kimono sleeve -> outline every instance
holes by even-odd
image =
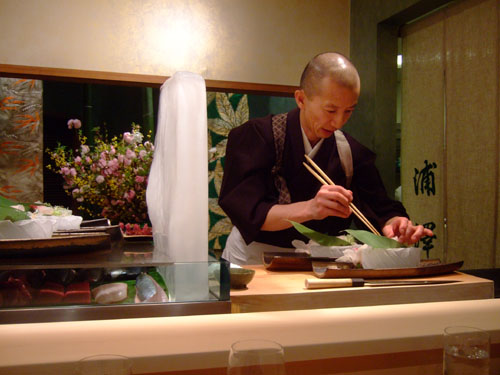
[[[228,137],[223,179],[218,203],[241,233],[243,238],[247,244],[255,240],[262,226],[271,207],[278,203],[278,195],[271,172],[275,159],[275,151],[269,116],[269,124],[260,121],[248,122],[232,130]]]

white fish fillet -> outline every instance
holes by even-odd
[[[92,294],[96,302],[100,304],[107,304],[112,303],[119,302],[127,298],[127,283],[110,283],[108,284],[104,284],[92,289]]]
[[[136,291],[135,301],[137,303],[163,302],[168,302],[168,298],[165,292],[155,280],[149,275],[145,274],[141,274],[141,277],[146,278],[153,284],[156,291],[156,293],[152,295],[152,296],[144,300],[141,300],[138,293]],[[137,291],[137,282],[136,284],[136,289]]]

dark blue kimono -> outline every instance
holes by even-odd
[[[254,241],[290,248],[293,239],[308,240],[292,228],[279,231],[264,231],[260,230],[271,207],[278,203],[279,194],[276,188],[271,171],[275,163],[275,148],[271,123],[271,115],[263,118],[253,119],[231,131],[228,138],[223,178],[219,200],[219,204],[239,230],[247,244]],[[353,203],[372,223],[381,233],[381,228],[386,221],[395,216],[408,216],[401,203],[389,198],[375,165],[375,154],[346,133],[344,133],[350,145],[353,159],[353,176],[350,188],[354,197]],[[298,108],[288,113],[286,134],[283,155],[283,174],[290,192],[292,203],[312,199],[320,188],[320,184],[303,165],[305,152],[299,118],[300,111]],[[325,173],[338,185],[346,186],[346,177],[340,163],[335,136],[325,139],[314,160]],[[353,215],[347,219],[333,217],[305,222],[302,224],[325,234],[338,235],[341,231],[350,227]],[[355,217],[357,227],[361,229],[367,228]]]

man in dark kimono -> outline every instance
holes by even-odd
[[[379,174],[375,166],[375,154],[346,133],[342,132],[344,144],[341,148],[334,132],[340,132],[356,106],[360,92],[360,82],[357,70],[347,58],[337,53],[324,53],[313,58],[306,67],[301,77],[300,88],[294,93],[298,108],[282,116],[283,127],[276,127],[272,116],[251,120],[231,131],[228,138],[224,175],[220,194],[219,203],[234,225],[223,253],[223,258],[237,264],[256,264],[262,262],[262,251],[291,251],[293,239],[308,240],[293,228],[289,220],[299,222],[319,232],[334,235],[350,227],[353,214],[349,205],[353,203],[378,230],[388,237],[397,237],[401,243],[415,243],[423,236],[433,234],[430,230],[412,224],[402,204],[388,197]],[[308,154],[337,185],[321,185],[302,164],[305,160],[304,154]],[[349,155],[347,164],[338,154],[345,154],[345,146]],[[357,226],[362,229],[367,228],[355,218]],[[280,137],[283,144],[279,145]]]

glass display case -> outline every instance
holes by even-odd
[[[109,226],[102,232],[89,230],[84,233],[60,233],[44,243],[35,240],[17,241],[0,240],[0,324],[110,319],[227,313],[231,311],[229,296],[229,264],[209,256],[207,262],[174,263],[154,257],[154,244],[150,236],[123,236],[118,227]],[[96,240],[100,235],[101,241]]]

